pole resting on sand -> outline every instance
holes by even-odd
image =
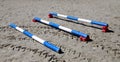
[[[82,41],[86,41],[90,40],[89,35],[83,33],[78,31],[67,28],[63,26],[60,26],[60,25],[53,22],[49,22],[41,19],[41,18],[36,17],[31,21],[36,22],[38,22],[43,23],[55,28],[60,29],[75,35],[81,38],[79,39]]]
[[[34,35],[26,30],[21,29],[23,28],[17,27],[18,26],[13,23],[12,23],[8,25],[10,26],[10,27],[15,29],[21,32],[25,35],[29,37],[34,39],[35,40],[39,42],[45,46],[49,48],[54,51],[59,53],[61,50],[61,49],[49,42],[38,37]]]
[[[93,20],[89,20],[76,17],[67,15],[60,14],[55,12],[50,12],[48,16],[50,18],[57,17],[61,17],[69,19],[75,21],[87,22],[88,23],[97,25],[102,26],[102,32],[107,32],[108,30],[108,24],[106,23]]]

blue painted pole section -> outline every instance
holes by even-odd
[[[71,16],[67,16],[67,19],[69,19],[73,20],[78,21],[78,17]]]
[[[88,36],[88,35],[78,31],[74,30],[73,29],[71,33],[77,36],[81,36],[85,38],[89,37]]]
[[[62,49],[58,48],[58,47],[47,41],[43,41],[43,43],[42,43],[45,46],[53,50],[53,51],[58,52]],[[33,38],[33,36],[36,36],[26,30],[21,29],[23,30],[23,34],[25,34],[27,36],[36,40],[36,38]],[[17,30],[16,28],[17,26],[15,24],[12,23],[9,26]],[[38,40],[39,42],[41,42],[41,40],[40,41]],[[39,19],[40,20],[40,19]],[[37,39],[38,39],[38,38]],[[40,38],[39,38],[40,39]]]
[[[41,22],[41,18],[36,17],[33,19],[37,21],[37,22]]]
[[[49,13],[56,17],[57,15],[57,13],[55,12],[51,12]]]
[[[49,22],[49,25],[55,28],[59,29],[59,27],[60,25],[53,22]]]
[[[108,26],[108,24],[106,24],[106,23],[93,20],[92,19],[91,24],[93,24],[103,26]]]
[[[59,48],[51,43],[47,41],[44,42],[44,46],[45,46],[51,49],[56,52],[60,52],[60,48]]]
[[[23,34],[24,34],[29,37],[32,38],[33,34],[32,34],[26,30],[24,30]]]
[[[12,28],[16,29],[17,25],[16,25],[12,23],[11,22],[9,26]]]

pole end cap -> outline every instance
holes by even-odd
[[[85,37],[87,38],[80,36],[80,40],[84,42],[89,41],[90,40],[89,36]]]
[[[34,18],[32,21],[33,22],[37,22]]]
[[[48,14],[48,18],[53,18],[53,15],[52,14]]]
[[[102,32],[107,32],[109,30],[108,27],[109,26],[103,26],[102,28]]]

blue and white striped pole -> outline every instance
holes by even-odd
[[[102,26],[102,30],[103,32],[107,32],[108,30],[108,24],[106,23],[93,20],[89,20],[76,17],[72,16],[69,16],[61,14],[54,12],[50,12],[48,16],[50,18],[57,17],[61,17],[65,18],[76,21],[88,22],[88,23],[97,25]]]
[[[40,22],[46,24],[55,28],[63,30],[75,35],[79,37],[80,37],[81,42],[82,41],[85,41],[90,40],[89,37],[89,35],[83,33],[78,31],[67,28],[63,26],[60,26],[60,25],[53,22],[49,22],[41,19],[41,18],[36,17],[31,21],[36,22]]]
[[[40,38],[34,35],[26,30],[21,29],[23,28],[17,27],[18,26],[13,23],[12,22],[9,26],[12,28],[13,28],[21,32],[25,35],[29,37],[34,39],[42,44],[47,47],[53,50],[54,51],[59,53],[61,50],[61,49],[47,41]]]

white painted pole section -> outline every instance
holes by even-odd
[[[56,15],[58,16],[67,18],[67,16],[66,15],[58,14]]]
[[[64,31],[71,32],[72,30],[63,26],[59,26],[59,29],[66,30]]]
[[[81,21],[91,23],[91,20],[84,19],[80,18],[78,18],[78,21]]]
[[[49,22],[44,20],[39,20],[42,22],[46,24],[49,24]]]
[[[32,38],[41,43],[44,44],[45,40],[42,39],[34,35],[33,34]]]
[[[25,32],[24,31],[22,28],[16,27],[17,30],[21,32]]]

